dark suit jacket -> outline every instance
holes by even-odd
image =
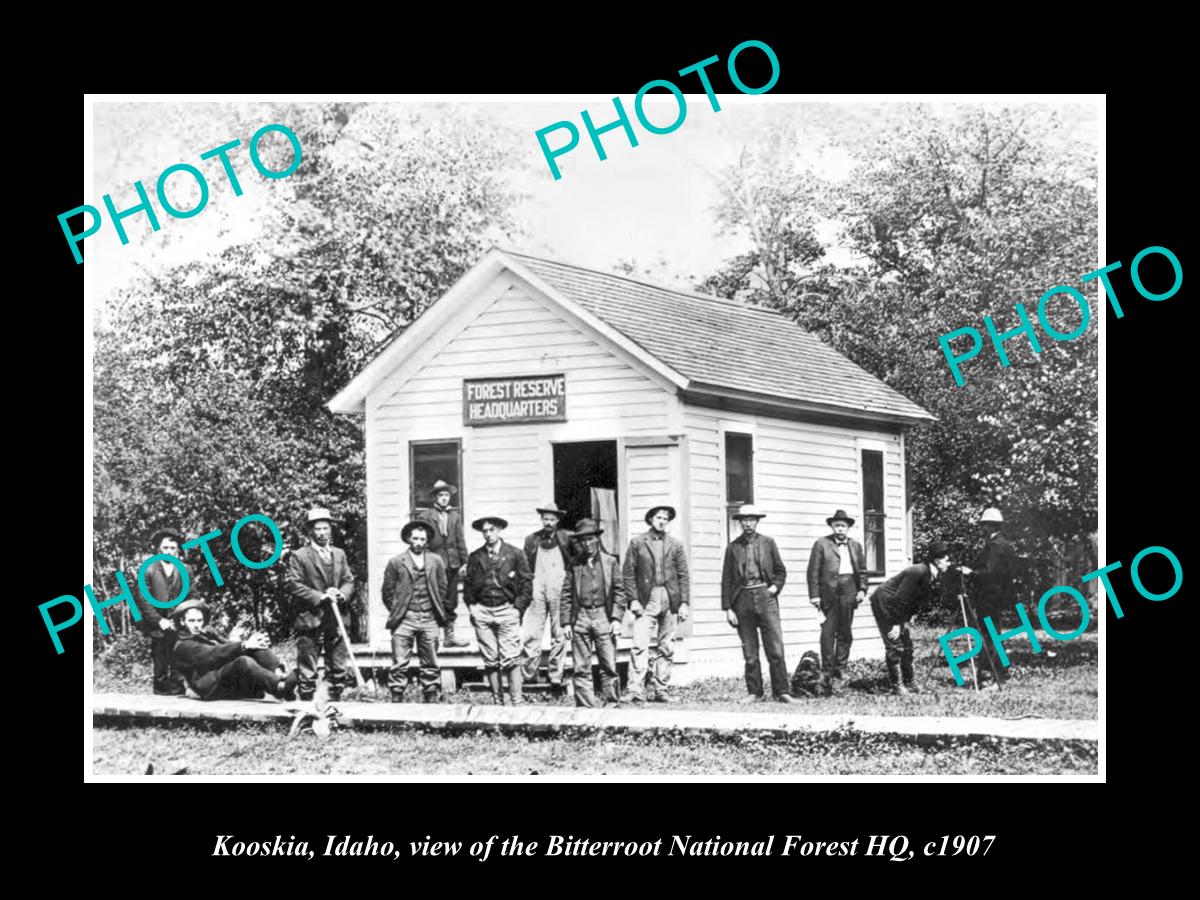
[[[535,571],[537,554],[540,549],[540,542],[543,529],[526,536],[524,543],[524,551],[531,571]],[[570,568],[571,562],[570,543],[572,532],[561,528],[556,530],[555,537],[559,547],[565,569]]]
[[[649,544],[652,539],[648,532],[632,537],[625,559],[622,573],[626,597],[626,606],[631,606],[635,599],[644,606],[648,603],[655,579],[654,559]],[[677,613],[682,603],[690,603],[690,580],[686,554],[683,543],[669,534],[663,536],[664,568],[664,581],[669,600],[671,612]]]
[[[726,610],[731,609],[739,591],[744,584],[743,573],[748,543],[744,533],[727,546],[723,565],[722,580],[722,609]],[[773,538],[758,533],[757,538],[762,542],[759,562],[763,581],[775,585],[777,597],[786,582],[786,569]]]
[[[246,653],[241,642],[225,640],[213,629],[206,629],[195,635],[183,630],[172,651],[172,666],[181,673],[195,692],[202,698],[207,697],[216,687],[220,668]]]
[[[332,613],[326,611],[323,601],[324,591],[330,587],[337,588],[346,599],[338,603],[345,616],[353,585],[353,575],[343,549],[332,547],[333,567],[332,582],[326,583],[324,568],[313,546],[309,544],[289,554],[286,570],[286,583],[291,602],[292,628],[296,631],[318,630],[324,624],[327,616],[332,621]]]
[[[840,557],[836,547],[836,541],[831,534],[818,539],[814,544],[810,556],[807,573],[809,596],[820,598],[823,607],[835,600]],[[855,576],[857,589],[861,591],[867,590],[868,580],[864,549],[858,541],[848,538],[851,565]]]
[[[625,594],[621,569],[616,557],[601,551],[600,556],[599,568],[603,585],[606,614],[609,620],[623,618],[626,609],[624,600]],[[564,580],[563,592],[560,602],[560,623],[565,626],[573,626],[579,612],[578,598],[582,589],[581,583],[583,571],[586,566],[586,559],[578,562],[569,569]]]
[[[168,602],[178,597],[182,588],[181,577],[175,566],[171,566],[169,574],[163,572],[162,561],[155,561],[146,575],[146,584],[151,595],[160,602]],[[137,593],[137,607],[142,617],[139,627],[143,633],[152,636],[164,634],[159,622],[171,616],[173,609],[162,609],[151,604],[142,596],[139,587]],[[189,590],[193,587],[189,571]]]
[[[872,605],[877,606],[886,623],[892,625],[907,622],[933,591],[931,568],[927,562],[909,566],[879,586],[875,591],[872,598]]]
[[[382,592],[383,603],[390,613],[386,625],[390,631],[396,631],[407,612],[412,599],[416,571],[409,552],[405,551],[388,562],[383,579]],[[435,619],[440,625],[445,625],[446,617],[443,601],[446,593],[448,580],[445,561],[440,556],[426,552],[425,557],[425,573]]]
[[[532,574],[523,550],[502,541],[500,550],[499,587],[518,610],[524,610],[532,600]],[[470,553],[467,561],[464,594],[465,602],[469,605],[481,602],[488,569],[486,561],[487,547],[485,545]]]
[[[1012,545],[1002,533],[999,533],[988,539],[978,560],[972,567],[973,575],[986,603],[995,604],[1007,601],[1011,603],[1015,602],[1012,581],[1018,570],[1018,560]]]
[[[468,554],[464,531],[462,512],[455,507],[447,510],[447,534],[443,537],[439,529],[438,513],[433,508],[417,510],[411,519],[429,524],[431,528],[427,549],[442,557],[448,567],[458,569],[466,561]]]

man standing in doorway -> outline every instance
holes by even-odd
[[[663,504],[649,508],[644,517],[649,527],[647,533],[633,537],[628,548],[622,572],[628,606],[634,615],[628,690],[630,702],[643,703],[643,690],[649,677],[651,701],[667,703],[674,701],[667,691],[672,668],[677,622],[686,622],[690,609],[690,582],[686,553],[682,543],[667,533],[667,526],[677,516],[673,506]],[[652,630],[657,638],[653,652],[649,647]]]
[[[585,518],[576,523],[575,538],[583,548],[564,582],[561,607],[563,626],[570,631],[572,639],[573,681],[576,706],[593,707],[598,705],[593,693],[591,660],[594,653],[599,663],[602,695],[605,704],[619,704],[614,633],[619,629],[624,613],[624,594],[621,569],[615,556],[604,553],[601,548],[599,537],[604,531],[594,520]]]
[[[823,615],[820,641],[823,680],[826,692],[832,692],[843,681],[843,671],[848,662],[853,637],[852,628],[854,613],[866,596],[868,583],[864,550],[861,544],[846,535],[855,520],[839,508],[827,521],[833,533],[818,539],[813,545],[807,572],[810,603]]]
[[[560,601],[565,576],[570,564],[569,552],[570,532],[557,526],[566,513],[554,503],[549,503],[535,509],[541,518],[543,528],[525,537],[524,551],[533,575],[532,600],[524,615],[522,630],[522,647],[521,660],[524,682],[536,680],[540,662],[541,648],[547,620],[550,625],[551,644],[548,657],[547,674],[553,695],[560,698],[565,691],[563,672],[566,642],[561,623]]]
[[[323,652],[330,701],[340,700],[348,672],[349,651],[341,637],[333,605],[337,604],[343,616],[347,615],[353,583],[353,575],[343,550],[332,546],[332,517],[328,509],[314,508],[307,515],[311,539],[309,544],[290,554],[287,564],[286,580],[292,603],[293,629],[297,638],[298,695],[301,700],[312,700],[315,692],[318,656]]]
[[[483,533],[484,545],[471,553],[467,561],[464,594],[476,635],[485,672],[495,703],[503,705],[502,676],[507,679],[512,705],[522,703],[522,671],[520,667],[521,636],[520,613],[529,604],[532,592],[532,576],[524,552],[502,540],[501,534],[509,523],[500,517],[487,516],[473,521],[472,528]]]
[[[386,625],[392,636],[393,666],[389,673],[389,688],[392,702],[403,702],[407,686],[408,664],[415,645],[420,664],[419,677],[424,703],[437,702],[440,698],[440,668],[436,652],[438,625],[446,619],[442,600],[445,595],[446,567],[442,558],[436,554],[425,552],[431,527],[423,522],[410,522],[401,529],[401,538],[409,547],[408,551],[391,559],[386,567],[382,587],[382,600],[389,613]]]
[[[738,630],[744,655],[746,684],[750,694],[761,699],[764,691],[759,654],[759,633],[767,656],[773,695],[778,702],[793,703],[785,656],[778,600],[778,595],[786,581],[786,571],[774,539],[757,533],[757,527],[764,514],[754,504],[743,504],[733,518],[741,523],[743,533],[728,545],[725,555],[722,576],[722,603],[729,625]]]
[[[178,637],[171,610],[165,610],[155,606],[139,596],[136,606],[142,617],[138,628],[150,638],[153,669],[153,693],[165,695],[180,695],[186,692],[183,678],[171,668],[172,651]],[[182,595],[182,576],[179,570],[186,567],[181,558],[180,546],[184,540],[183,535],[175,529],[161,529],[151,537],[151,549],[155,555],[169,555],[179,559],[177,565],[162,559],[152,565],[146,575],[147,590],[159,603],[169,603]]]
[[[459,574],[468,554],[461,511],[450,506],[451,498],[458,491],[455,486],[438,479],[430,490],[434,503],[433,508],[417,511],[413,521],[421,521],[431,526],[428,551],[439,555],[445,563],[447,576],[445,594],[442,604],[446,615],[443,631],[443,647],[465,647],[470,643],[455,637],[456,609],[458,598]]]

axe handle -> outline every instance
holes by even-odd
[[[331,606],[338,626],[339,632],[346,646],[350,663],[353,670],[358,688],[362,690],[366,687],[356,662],[351,644],[336,602],[331,600]]]

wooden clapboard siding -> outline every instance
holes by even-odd
[[[369,581],[373,640],[383,645],[385,616],[379,594],[385,562],[404,549],[398,533],[410,515],[408,441],[461,439],[468,547],[480,546],[480,535],[470,530],[470,520],[486,514],[502,515],[510,524],[504,539],[519,546],[525,534],[541,526],[534,508],[553,497],[552,441],[616,440],[633,435],[664,435],[678,401],[657,382],[574,325],[532,289],[513,284],[493,299],[464,303],[465,319],[439,350],[414,371],[399,370],[379,384],[366,400]],[[462,421],[462,384],[464,379],[561,373],[566,374],[568,422],[464,428]],[[632,448],[619,460],[621,520],[642,529],[643,504],[662,498],[661,480],[679,460],[665,447]]]
[[[871,449],[884,449],[887,576],[906,565],[901,451],[899,433],[787,420],[755,414],[713,410],[684,405],[684,419],[690,463],[688,473],[695,614],[694,635],[688,642],[695,660],[740,660],[740,645],[735,631],[729,627],[720,608],[720,574],[727,538],[724,475],[724,432],[731,431],[754,434],[754,499],[766,514],[760,529],[777,541],[789,577],[781,596],[781,615],[789,664],[793,666],[803,650],[816,648],[819,634],[816,615],[808,601],[806,573],[813,541],[830,532],[824,521],[836,508],[846,508],[858,521],[851,535],[862,540],[861,441],[872,441]],[[862,604],[854,620],[854,656],[879,656],[883,650],[867,603]]]

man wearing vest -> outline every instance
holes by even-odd
[[[559,697],[566,691],[562,682],[566,643],[561,623],[560,601],[564,580],[569,564],[570,531],[557,527],[565,513],[554,502],[535,509],[541,517],[543,528],[525,537],[524,551],[533,575],[532,600],[524,615],[522,631],[522,655],[523,679],[528,683],[536,678],[540,662],[542,641],[548,619],[550,625],[551,642],[548,656],[547,673],[554,696]]]
[[[336,603],[344,618],[347,614],[353,583],[353,575],[343,550],[332,546],[332,517],[327,509],[313,508],[307,514],[311,537],[311,543],[291,553],[287,562],[286,581],[292,605],[293,629],[297,638],[297,664],[299,671],[298,693],[301,700],[312,700],[315,692],[318,656],[323,652],[330,700],[340,700],[348,673],[349,651],[341,637],[332,604]]]
[[[180,695],[186,693],[183,678],[171,668],[172,651],[178,635],[170,610],[156,607],[141,597],[135,603],[142,617],[137,627],[150,638],[153,669],[153,693],[166,695]],[[145,576],[147,590],[159,603],[169,603],[179,598],[183,592],[181,569],[187,571],[181,558],[180,547],[184,540],[183,535],[174,529],[162,529],[155,533],[150,541],[153,554],[174,556],[178,561],[159,560],[152,565]]]
[[[503,705],[502,676],[507,679],[512,705],[522,703],[522,671],[520,667],[521,637],[520,612],[529,604],[532,591],[532,576],[524,552],[500,539],[508,523],[500,517],[488,516],[473,521],[472,527],[483,534],[485,544],[468,556],[464,595],[475,630],[485,672],[495,703]]]
[[[649,508],[644,518],[650,528],[646,533],[632,538],[625,559],[622,573],[628,606],[634,615],[628,689],[630,702],[643,703],[643,689],[649,677],[651,701],[668,703],[674,699],[666,692],[670,680],[677,623],[686,621],[689,613],[690,587],[688,564],[683,544],[665,531],[677,514],[673,507],[663,504]],[[652,630],[657,638],[653,652],[649,647]]]
[[[387,627],[392,634],[393,665],[389,673],[389,688],[392,702],[403,702],[407,686],[407,669],[415,645],[420,664],[419,679],[424,703],[440,700],[440,668],[436,653],[439,626],[446,620],[443,600],[445,596],[446,566],[441,556],[426,551],[431,526],[423,522],[410,522],[401,529],[401,539],[409,546],[409,550],[391,559],[386,567],[382,587],[382,599],[389,612]]]
[[[872,593],[871,608],[884,643],[888,678],[893,693],[903,695],[920,691],[914,683],[913,648],[908,622],[934,590],[940,588],[940,578],[951,566],[946,544],[935,541],[924,555],[925,562],[909,566],[882,584]]]
[[[842,681],[844,668],[847,664],[853,639],[852,628],[854,613],[866,596],[868,582],[864,550],[859,542],[848,537],[846,532],[856,521],[839,508],[827,521],[833,533],[818,539],[813,545],[807,571],[810,603],[822,613],[820,644],[825,691],[832,691],[834,684]]]
[[[599,536],[603,531],[594,520],[585,518],[577,523],[574,538],[583,548],[564,581],[561,607],[563,627],[569,628],[572,638],[573,682],[576,706],[597,707],[592,687],[592,657],[594,653],[599,663],[603,699],[606,704],[618,704],[619,700],[614,635],[620,627],[625,611],[621,569],[616,558],[601,551]]]
[[[742,645],[745,667],[745,680],[750,695],[762,699],[764,695],[759,648],[759,632],[768,661],[773,695],[778,702],[791,703],[790,681],[784,653],[784,646],[779,610],[778,595],[785,583],[787,573],[774,540],[757,532],[757,525],[764,514],[754,504],[743,504],[733,518],[741,523],[744,532],[727,546],[722,570],[722,603],[729,625],[737,629]]]
[[[459,574],[468,554],[461,511],[450,506],[451,497],[458,491],[455,486],[438,479],[429,491],[435,502],[432,508],[418,511],[413,519],[431,525],[428,551],[441,557],[445,563],[447,579],[443,604],[445,611],[445,621],[443,627],[443,644],[447,647],[465,647],[470,642],[458,639],[455,635],[456,611],[458,599]]]

